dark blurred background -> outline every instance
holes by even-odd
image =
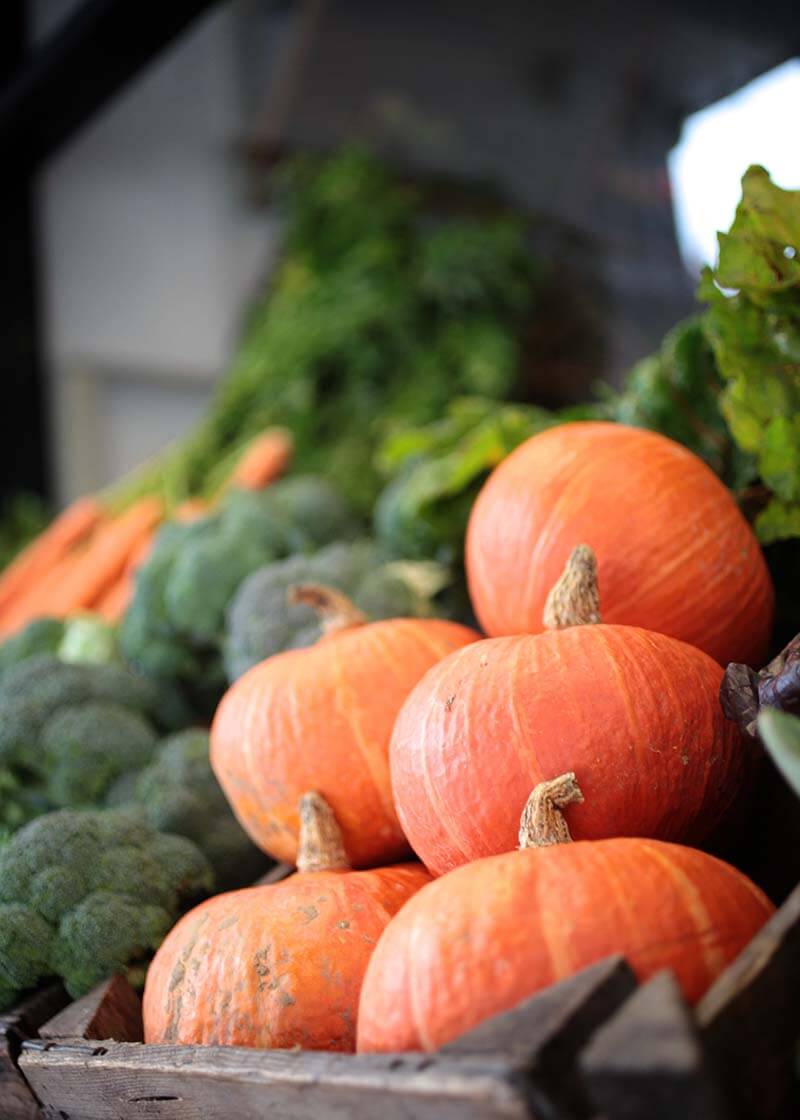
[[[713,230],[730,224],[741,174],[750,161],[766,163],[781,186],[800,187],[800,43],[796,3],[503,1],[489,5],[452,0],[331,0],[135,3],[130,0],[5,0],[0,17],[0,185],[3,258],[0,328],[2,497],[27,490],[56,504],[117,477],[193,424],[226,366],[245,307],[269,275],[281,229],[268,186],[275,169],[298,152],[332,152],[355,140],[368,143],[401,176],[437,193],[439,204],[453,210],[511,205],[530,217],[534,250],[549,262],[548,279],[528,341],[531,398],[548,405],[580,399],[600,377],[617,384],[632,363],[655,348],[668,328],[692,309],[698,268],[713,252]]]

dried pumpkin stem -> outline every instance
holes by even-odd
[[[309,583],[293,585],[288,590],[287,597],[290,604],[302,604],[308,606],[317,614],[324,634],[331,634],[350,627],[364,624],[368,619],[344,594],[332,588],[318,584]]]
[[[519,841],[520,849],[541,847],[570,842],[572,838],[566,821],[561,810],[570,804],[581,803],[584,799],[573,772],[567,772],[553,779],[539,783],[532,792],[525,806],[520,820]]]
[[[300,825],[297,864],[298,872],[311,872],[337,870],[348,870],[350,866],[345,850],[342,834],[332,809],[325,799],[314,791],[303,794],[299,802]]]
[[[596,556],[588,545],[582,544],[574,548],[562,574],[549,593],[544,607],[543,620],[544,627],[548,629],[560,629],[574,626],[601,623]]]

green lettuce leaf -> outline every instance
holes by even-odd
[[[704,269],[698,294],[709,306],[702,325],[724,384],[720,406],[734,440],[743,452],[753,457],[763,483],[773,495],[754,523],[760,539],[766,543],[800,535],[800,191],[787,191],[776,186],[762,167],[751,167],[742,179],[743,195],[730,231],[719,235],[719,260],[715,269]]]
[[[532,406],[505,404],[483,398],[469,397],[453,400],[443,419],[422,427],[398,427],[382,444],[377,458],[378,468],[390,480],[377,502],[374,518],[376,536],[394,552],[414,559],[432,559],[460,564],[467,522],[474,499],[488,473],[524,440],[548,427],[589,414],[592,408],[554,413]]]

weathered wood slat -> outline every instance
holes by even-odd
[[[39,1115],[39,1108],[34,1096],[18,1068],[17,1062],[23,1040],[35,1037],[41,1024],[50,1018],[68,1002],[69,997],[60,985],[54,985],[30,997],[12,1011],[0,1016],[0,1117],[4,1120],[35,1120]]]
[[[534,1107],[544,1115],[558,1114],[577,1118],[591,1115],[592,1108],[583,1090],[576,1068],[577,1056],[590,1037],[635,991],[637,983],[633,972],[622,957],[615,956],[587,968],[575,975],[550,987],[505,1013],[493,1017],[441,1049],[444,1054],[501,1053],[524,1064],[530,1080],[530,1098]]]
[[[141,1000],[124,976],[117,975],[95,988],[85,996],[77,1000],[39,1028],[39,1037],[50,1039],[66,1038],[111,1039],[122,1042],[142,1042],[143,1038]]]
[[[595,1035],[580,1057],[579,1064],[588,1093],[605,1120],[727,1120],[731,1115],[704,1053],[697,1026],[672,974],[663,971],[643,985]]]
[[[787,1115],[800,1115],[800,1108],[791,1105],[788,1099],[792,1091],[792,1068],[800,1033],[800,887],[797,887],[775,914],[717,981],[698,1005],[696,1013],[703,1040],[736,1109],[743,1116],[755,1118],[777,1118],[783,1109]]]
[[[456,1057],[414,1054],[353,1057],[341,1054],[108,1043],[98,1048],[87,1042],[83,1047],[33,1041],[24,1045],[19,1063],[50,1118],[65,1114],[72,1120],[219,1120],[223,1117],[250,1120],[381,1120],[523,1120],[532,1116],[527,1103],[525,1079],[514,1062],[484,1055]]]

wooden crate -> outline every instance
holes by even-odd
[[[141,1120],[155,1117],[164,1120],[368,1120],[490,1120],[591,1120],[738,1120],[800,1116],[793,1080],[795,1041],[800,1034],[800,886],[693,1010],[687,1006],[671,974],[661,973],[640,986],[622,958],[606,959],[485,1023],[433,1054],[361,1055],[142,1044],[140,999],[120,976],[68,1006],[59,988],[38,996],[5,1020],[5,1049],[0,1060],[0,1116],[5,1120]]]

